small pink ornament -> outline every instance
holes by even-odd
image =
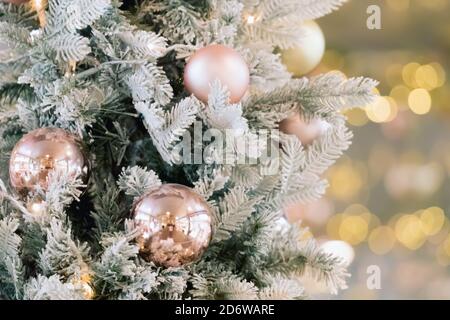
[[[235,103],[239,102],[246,92],[248,88],[250,80],[249,69],[244,59],[234,50],[226,46],[220,45],[210,45],[199,50],[191,57],[185,68],[184,75],[184,80],[185,88],[203,102],[207,103],[211,84],[217,79],[230,91],[230,103]]]
[[[313,119],[309,122],[304,121],[299,114],[296,114],[282,121],[281,120],[279,127],[281,132],[288,134],[297,136],[303,145],[309,145],[318,138],[330,128],[330,124],[323,120],[319,119]]]

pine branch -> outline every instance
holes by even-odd
[[[159,274],[157,278],[159,285],[157,289],[157,293],[156,297],[160,299],[164,299],[173,300],[182,299],[183,295],[187,289],[189,276],[189,272],[183,267],[172,268],[162,269]]]
[[[146,168],[142,168],[138,166],[133,167],[123,168],[122,172],[119,178],[118,183],[119,188],[129,196],[138,197],[142,196],[151,189],[160,186],[161,182],[155,172]]]
[[[97,289],[96,291],[102,296],[112,298],[116,298],[132,281],[136,274],[137,267],[132,259],[136,256],[139,250],[137,246],[129,243],[129,239],[126,235],[117,234],[103,239],[102,244],[104,248],[104,251],[99,259],[93,266],[94,276],[94,284]]]
[[[148,32],[140,30],[132,32],[123,32],[118,35],[121,40],[133,51],[136,59],[148,59],[152,58],[155,59],[162,56],[166,53],[166,39],[163,38],[152,32]]]
[[[285,16],[294,15],[300,20],[311,20],[319,18],[330,13],[347,1],[348,0],[265,0],[261,2],[261,10],[264,16],[263,19],[265,22],[287,17]]]
[[[81,244],[77,241],[72,239],[71,227],[64,228],[63,224],[56,219],[51,219],[50,225],[47,229],[47,242],[45,248],[39,255],[39,265],[43,273],[47,275],[59,274],[62,278],[67,280],[72,277],[79,277],[88,272],[87,265],[89,262],[89,247],[85,244]]]
[[[190,292],[195,299],[206,300],[214,299],[225,300],[253,300],[257,298],[257,287],[252,283],[242,279],[233,274],[227,273],[221,273],[223,274],[209,275],[205,276],[198,274],[191,278],[193,288]]]
[[[347,150],[351,143],[352,134],[345,125],[345,119],[342,115],[337,115],[326,120],[331,124],[331,128],[328,130],[306,150],[305,158],[305,162],[301,169],[305,172],[317,175],[322,174],[325,170],[333,165],[338,158],[342,155],[343,151]]]
[[[306,297],[304,288],[301,284],[299,280],[287,278],[280,275],[276,275],[274,276],[268,276],[267,279],[264,279],[264,287],[260,289],[258,295],[259,299],[264,300],[292,300],[305,299]]]
[[[253,23],[248,23],[243,25],[242,30],[243,36],[249,40],[258,41],[262,41],[284,49],[291,47],[298,43],[302,36],[302,25],[304,21],[317,19],[335,10],[347,0],[264,0],[259,3],[248,2],[244,9],[244,15],[251,15],[255,18]]]
[[[41,275],[38,275],[37,278],[33,278],[25,285],[24,292],[23,300],[84,300],[82,293],[76,289],[74,285],[70,283],[63,283],[56,274],[49,277],[45,277]]]
[[[244,188],[236,187],[229,191],[219,203],[220,216],[217,217],[216,230],[214,237],[214,241],[222,241],[231,237],[233,233],[239,229],[242,225],[250,216],[253,213],[255,204],[258,202],[259,198],[255,197],[252,198],[248,197]]]
[[[242,115],[242,106],[239,104],[230,104],[229,99],[230,95],[228,89],[221,84],[218,79],[211,84],[210,92],[208,96],[208,106],[203,108],[201,113],[203,117],[209,125],[210,127],[222,130],[227,129],[232,129],[240,132],[244,132],[248,130],[247,120]]]
[[[205,199],[209,199],[216,191],[222,190],[229,179],[229,176],[225,174],[224,169],[214,169],[211,176],[205,176],[201,178],[198,181],[194,182],[194,190],[199,194]]]
[[[373,91],[378,82],[365,78],[355,78],[345,79],[343,75],[335,72],[331,72],[311,79],[304,78],[292,81],[287,85],[267,93],[255,94],[245,102],[244,109],[249,116],[252,117],[251,113],[259,111],[263,113],[268,112],[273,108],[284,105],[295,103],[296,109],[306,118],[330,114],[334,112],[347,108],[366,105],[374,99],[375,95]]]
[[[111,0],[50,0],[48,6],[48,17],[47,15],[48,22],[45,28],[45,32],[50,35],[57,33],[72,33],[78,30],[83,29],[92,24],[96,20],[102,16],[111,5]]]
[[[55,51],[57,59],[66,62],[72,61],[77,62],[83,60],[91,51],[88,39],[77,34],[63,33],[64,34],[59,34],[48,41],[48,45]]]
[[[12,299],[20,299],[22,292],[23,278],[24,276],[22,262],[19,255],[19,252],[22,240],[16,233],[20,223],[16,219],[10,218],[5,218],[0,221],[0,295]]]
[[[32,88],[28,84],[8,83],[0,85],[0,102],[3,104],[12,104],[16,103],[19,99],[23,99],[27,101],[33,100],[34,92]]]

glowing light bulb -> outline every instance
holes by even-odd
[[[256,19],[255,20],[255,16],[251,15],[250,14],[247,18],[247,24],[252,24],[254,23]]]

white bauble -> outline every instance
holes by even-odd
[[[316,67],[318,66],[325,52],[325,40],[324,35],[319,25],[314,21],[308,21],[303,24],[302,30],[304,30],[301,37],[299,37],[298,44],[291,48],[281,50],[281,56],[283,64],[286,66],[287,70],[297,77],[303,76],[312,71]]]

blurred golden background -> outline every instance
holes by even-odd
[[[351,0],[340,10],[317,21],[325,35],[327,48],[321,63],[314,73],[334,70],[343,71],[348,77],[362,75],[379,80],[379,98],[374,104],[362,109],[355,109],[345,113],[355,135],[351,149],[327,174],[330,184],[326,198],[307,206],[290,208],[290,215],[302,218],[303,224],[309,226],[313,235],[324,241],[341,240],[353,246],[354,253],[341,242],[331,242],[334,251],[338,251],[349,261],[351,276],[348,289],[339,295],[339,299],[450,299],[450,223],[448,213],[450,209],[450,84],[447,80],[450,70],[450,0]],[[381,30],[369,30],[366,25],[368,5],[378,4],[381,9]],[[368,269],[372,265],[378,266],[381,273],[381,289],[371,289],[367,287]]]

